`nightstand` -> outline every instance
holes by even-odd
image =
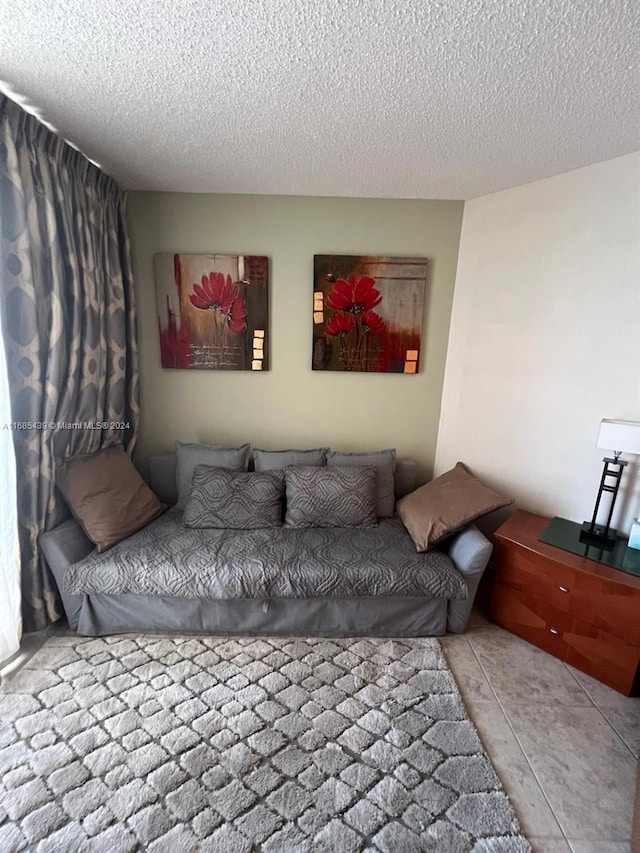
[[[491,600],[491,619],[506,629],[626,695],[638,695],[640,691],[640,577],[616,569],[599,562],[539,541],[539,537],[551,522],[549,518],[518,510],[495,533],[498,543],[495,564],[496,577]]]

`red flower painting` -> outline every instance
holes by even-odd
[[[325,328],[325,334],[331,336],[346,336],[351,332],[355,324],[355,320],[353,316],[334,313],[331,317]]]
[[[364,333],[380,333],[385,329],[386,323],[380,315],[373,311],[364,311],[362,318],[362,322]]]
[[[351,273],[346,279],[338,279],[332,290],[327,297],[326,303],[327,307],[357,315],[374,308],[381,302],[382,297],[379,291],[375,289],[375,279],[365,276],[360,277]]]
[[[247,313],[244,301],[241,297],[236,297],[233,301],[230,309],[226,316],[229,328],[232,332],[237,333],[243,332],[246,328],[246,319]]]
[[[382,317],[371,309],[381,304],[382,296],[375,286],[375,278],[351,274],[345,279],[338,279],[326,299],[326,306],[334,310],[324,329],[324,335],[340,338],[340,359],[346,370],[368,371],[370,358],[370,335],[382,332],[387,325]]]
[[[423,258],[343,255],[314,255],[314,261],[312,369],[355,372],[416,374],[419,370],[424,301],[427,280],[428,260]]]
[[[269,369],[269,344],[268,299],[269,265],[267,256],[242,255],[158,253],[154,258],[162,365],[166,368],[264,371]]]
[[[202,284],[193,284],[193,292],[189,298],[192,305],[200,310],[211,310],[223,316],[230,330],[235,333],[243,332],[246,328],[246,318],[247,314],[244,301],[238,294],[238,285],[234,284],[230,275],[225,276],[222,272],[213,272],[202,276]]]

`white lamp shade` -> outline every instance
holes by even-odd
[[[640,455],[640,422],[606,419],[601,421],[597,446],[598,448],[638,455]]]

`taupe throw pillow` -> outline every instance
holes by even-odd
[[[259,473],[234,472],[227,469],[198,465],[195,470],[184,512],[185,527],[198,528],[253,529],[280,527],[282,522],[282,499],[284,491],[284,472],[271,471]]]
[[[286,470],[286,489],[287,507],[285,527],[372,527],[377,525],[376,506],[376,470],[374,466],[341,467],[290,466]]]
[[[425,552],[443,539],[464,527],[476,519],[494,510],[510,504],[514,501],[495,492],[470,473],[462,463],[458,462],[454,468],[399,500],[396,506],[399,515],[416,545],[417,551]]]
[[[123,447],[119,445],[104,449],[96,453],[72,458],[65,462],[57,473],[57,485],[69,507],[90,540],[96,544],[101,553],[143,527],[163,512],[163,506],[156,496],[144,482]]]
[[[374,466],[376,470],[376,493],[377,517],[391,517],[394,511],[395,503],[395,485],[394,474],[396,462],[396,449],[388,449],[383,451],[365,452],[338,452],[332,451],[327,454],[327,465],[331,467],[336,466]]]

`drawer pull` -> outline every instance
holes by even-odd
[[[555,628],[550,628],[550,632],[555,635],[557,635],[559,634],[559,630]]]
[[[559,590],[564,593],[566,593],[569,591],[568,588],[567,588],[563,586],[559,586]]]

